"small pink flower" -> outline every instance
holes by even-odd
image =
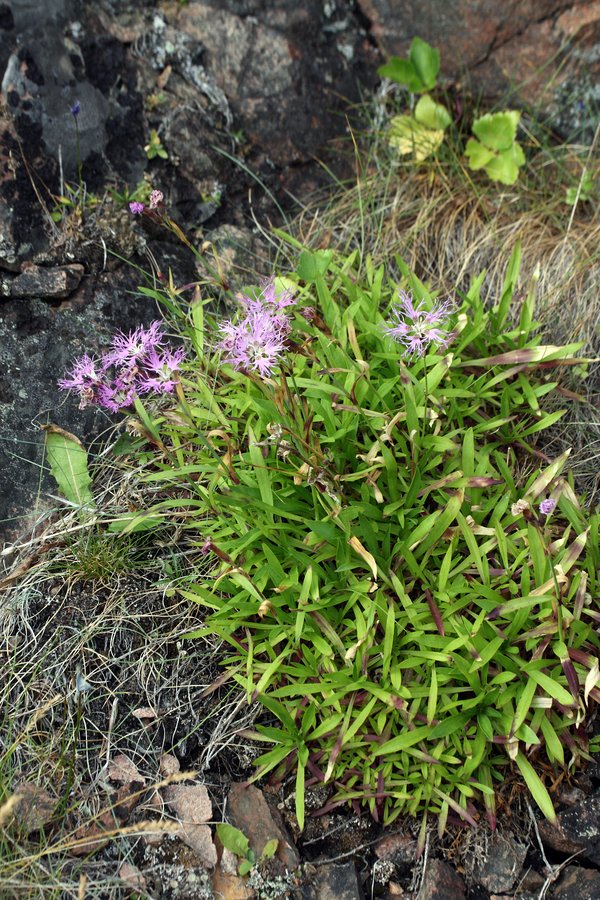
[[[112,340],[112,349],[103,358],[104,365],[130,366],[134,361],[138,360],[153,349],[161,345],[164,339],[162,331],[162,324],[161,320],[154,320],[147,329],[140,327],[126,335],[122,333],[115,335]]]
[[[154,189],[151,193],[149,199],[149,209],[155,209],[163,202],[164,198],[164,194],[160,190]]]
[[[146,206],[141,202],[135,201],[129,202],[129,209],[133,215],[139,215],[143,213]]]

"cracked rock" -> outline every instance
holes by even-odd
[[[84,273],[84,267],[79,264],[73,264],[52,268],[45,268],[32,264],[11,281],[7,281],[0,286],[0,296],[9,296],[13,298],[29,298],[34,297],[42,299],[59,299],[67,297],[76,290],[80,283]]]

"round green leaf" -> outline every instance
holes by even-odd
[[[472,131],[483,144],[490,149],[500,151],[508,149],[515,141],[520,114],[517,110],[509,110],[501,112],[487,114],[474,121]]]
[[[425,89],[422,82],[411,63],[407,60],[396,57],[391,57],[388,62],[378,68],[377,72],[381,76],[406,86],[413,93],[419,93]]]
[[[476,140],[470,138],[466,146],[465,153],[469,164],[469,168],[476,171],[485,167],[493,157],[494,153]]]
[[[435,102],[429,94],[424,94],[416,104],[414,116],[418,122],[433,130],[445,130],[451,123],[451,118],[446,108],[442,105]]]
[[[486,174],[493,180],[509,185],[514,184],[518,177],[519,166],[524,163],[524,158],[521,147],[517,144],[512,148],[499,154],[492,159],[485,167]],[[517,160],[522,159],[521,163]]]
[[[435,85],[440,66],[440,54],[438,49],[434,48],[416,36],[411,43],[409,53],[409,58],[416,73],[422,84],[421,90],[431,90]]]

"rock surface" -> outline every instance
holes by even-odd
[[[566,868],[554,890],[553,895],[554,900],[597,900],[600,896],[600,872],[593,869],[586,869],[571,865]]]
[[[501,835],[496,833],[488,843],[486,859],[476,864],[473,873],[475,880],[491,893],[501,893],[510,891],[518,880],[527,851],[527,846],[516,841],[511,834]]]
[[[477,91],[497,98],[516,84],[516,101],[531,104],[547,112],[549,124],[566,137],[582,133],[591,142],[600,111],[600,91],[598,85],[600,70],[600,4],[595,0],[577,0],[568,4],[558,0],[507,0],[503,4],[492,0],[459,0],[451,4],[441,0],[425,0],[418,4],[407,4],[401,0],[358,0],[361,10],[370,23],[370,32],[385,55],[406,55],[412,38],[418,36],[440,49],[442,58],[441,75],[455,79],[459,78]]]
[[[557,814],[557,822],[553,825],[545,821],[541,821],[538,825],[542,839],[548,847],[565,854],[580,853],[580,859],[588,861],[596,865],[600,865],[600,792]]]
[[[281,826],[275,819],[263,793],[253,785],[247,785],[243,783],[232,783],[227,800],[227,815],[231,823],[248,837],[252,850],[259,859],[265,846],[269,841],[278,840],[278,846],[276,855],[287,870],[296,869],[300,862],[298,853]]]
[[[465,885],[460,875],[446,863],[438,859],[432,859],[426,865],[422,883],[419,893],[419,900],[463,900],[466,896]]]
[[[355,866],[353,862],[323,865],[318,868],[315,880],[315,900],[360,900],[361,896]]]

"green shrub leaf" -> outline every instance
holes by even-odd
[[[60,490],[68,501],[80,507],[90,505],[92,501],[91,486],[91,477],[88,470],[88,461],[87,452],[77,437],[55,425],[50,424],[41,426],[45,436],[46,453],[52,474],[56,481]]]
[[[216,823],[216,829],[217,835],[222,845],[231,852],[240,857],[246,858],[249,848],[249,840],[241,830],[227,823]]]
[[[436,131],[444,130],[450,125],[452,120],[446,108],[442,105],[434,101],[429,94],[424,94],[419,100],[416,105],[414,115],[415,119],[429,129]]]
[[[415,37],[411,43],[409,51],[409,59],[423,87],[419,90],[432,90],[435,86],[437,77],[440,67],[440,53],[438,49],[433,47],[419,37]]]
[[[472,131],[483,145],[493,151],[502,151],[510,149],[515,142],[520,113],[514,110],[509,110],[501,112],[485,114],[473,122]]]

